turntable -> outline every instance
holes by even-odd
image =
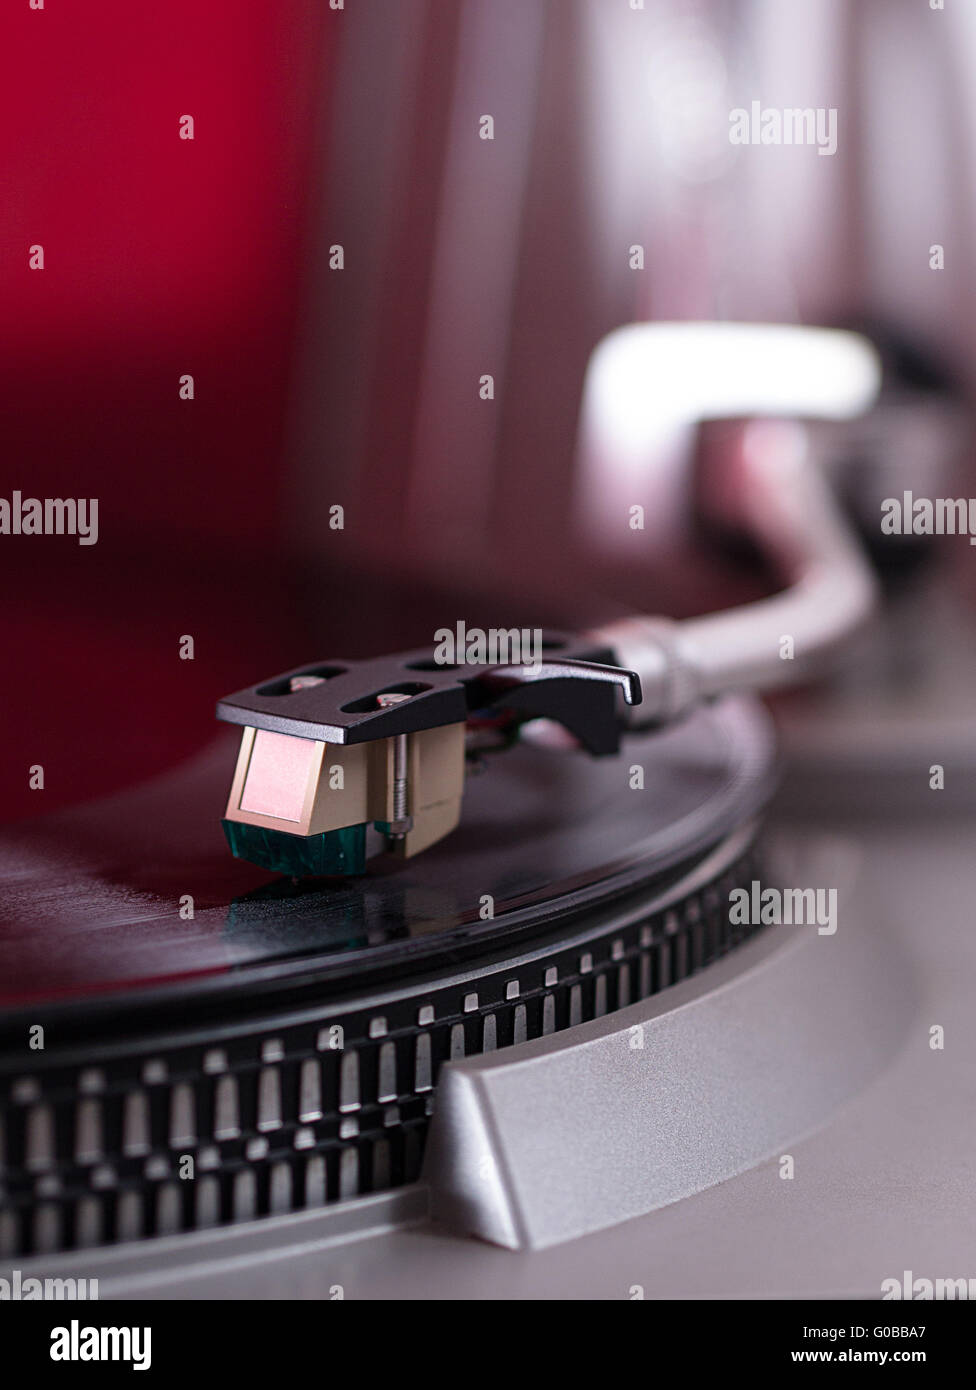
[[[742,1292],[876,1292],[891,1260],[931,1261],[924,1220],[905,1216],[895,1242],[882,1217],[888,1193],[911,1181],[922,1151],[900,1142],[881,1160],[858,1125],[866,1105],[884,1134],[910,1099],[922,1134],[953,1125],[934,1093],[959,1085],[958,1059],[934,1076],[918,1018],[918,956],[903,918],[868,905],[860,865],[879,844],[806,826],[776,809],[777,762],[769,716],[753,693],[817,674],[874,610],[876,582],[791,422],[748,415],[854,416],[878,387],[873,353],[857,338],[726,326],[705,345],[738,375],[712,368],[721,399],[694,403],[694,420],[730,419],[741,527],[772,552],[786,588],[772,599],[681,622],[637,615],[582,634],[543,629],[531,654],[489,649],[446,663],[434,647],[356,662],[327,653],[220,700],[219,716],[239,728],[237,763],[228,733],[190,762],[131,790],[6,831],[0,839],[4,971],[0,987],[1,1248],[5,1264],[99,1277],[103,1296],[450,1296],[547,1295],[625,1297]],[[660,326],[609,340],[592,364],[585,411],[594,438],[613,429],[622,360],[679,381],[700,341]],[[840,1193],[836,1219],[863,1223],[863,1250],[841,1288],[821,1197]],[[837,920],[730,910],[778,886],[798,904],[832,892]],[[844,366],[830,399],[810,397],[804,354],[825,352]],[[910,840],[887,876],[889,894],[907,904],[919,892]],[[925,969],[942,969],[952,932],[929,928]],[[785,1261],[775,1232],[810,1246],[810,1266]],[[581,1240],[593,1259],[562,1261],[564,1242]],[[743,1231],[759,1224],[770,1233],[743,1255]],[[802,385],[767,399],[771,376]],[[959,1192],[960,1177],[941,1172],[942,1193]]]

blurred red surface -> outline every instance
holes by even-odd
[[[6,678],[0,684],[0,812],[11,820],[134,781],[192,751],[211,732],[213,686],[241,682],[233,656],[236,570],[270,564],[277,546],[283,423],[292,358],[319,102],[327,99],[329,64],[341,31],[321,0],[268,0],[243,7],[232,0],[173,0],[164,7],[108,0],[31,10],[25,0],[4,7],[0,48],[0,316],[0,414],[4,420],[0,495],[99,498],[99,543],[83,548],[70,536],[0,536],[0,634]],[[185,632],[197,637],[197,661],[178,660],[178,639]],[[27,765],[45,765],[45,794],[28,790]],[[195,400],[180,400],[178,379],[187,372],[195,379]],[[44,270],[28,268],[32,245],[44,246]],[[183,115],[194,118],[194,140],[178,138]]]

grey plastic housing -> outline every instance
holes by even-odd
[[[895,952],[882,950],[876,934],[843,919],[838,933],[825,936],[817,926],[773,926],[701,974],[654,997],[562,1034],[530,1041],[513,1050],[449,1064],[443,1070],[424,1164],[433,1216],[451,1228],[510,1248],[541,1249],[647,1213],[746,1171],[817,1125],[879,1070],[897,1045],[898,1020],[906,1013],[907,978]]]

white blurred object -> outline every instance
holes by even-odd
[[[847,420],[867,410],[880,389],[880,363],[871,345],[860,336],[834,330],[756,325],[680,323],[633,326],[611,334],[593,353],[584,389],[582,506],[589,534],[617,549],[627,530],[630,507],[639,503],[661,525],[662,510],[653,495],[674,497],[690,461],[689,436],[701,421],[753,417],[741,432],[736,481],[738,514],[789,586],[780,594],[731,610],[681,622],[637,616],[601,628],[598,635],[613,647],[621,663],[639,672],[645,697],[633,721],[642,724],[679,717],[696,703],[726,691],[791,684],[816,673],[873,612],[878,592],[873,572],[818,469],[809,460],[802,418]]]
[[[863,337],[838,330],[772,325],[720,323],[653,323],[626,326],[608,335],[594,350],[586,375],[582,400],[579,499],[584,529],[590,541],[617,549],[630,506],[639,503],[658,530],[669,532],[680,523],[685,494],[683,485],[692,431],[699,421],[752,415],[847,420],[864,412],[879,392],[881,368],[876,352]]]

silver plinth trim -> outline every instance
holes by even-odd
[[[434,1217],[451,1228],[511,1248],[544,1248],[644,1214],[721,1182],[773,1156],[786,1155],[789,1142],[818,1127],[890,1059],[912,1014],[910,975],[900,955],[875,925],[844,922],[842,893],[839,930],[834,936],[820,935],[816,927],[774,926],[692,980],[566,1034],[534,1040],[511,1051],[445,1065],[424,1163]]]

